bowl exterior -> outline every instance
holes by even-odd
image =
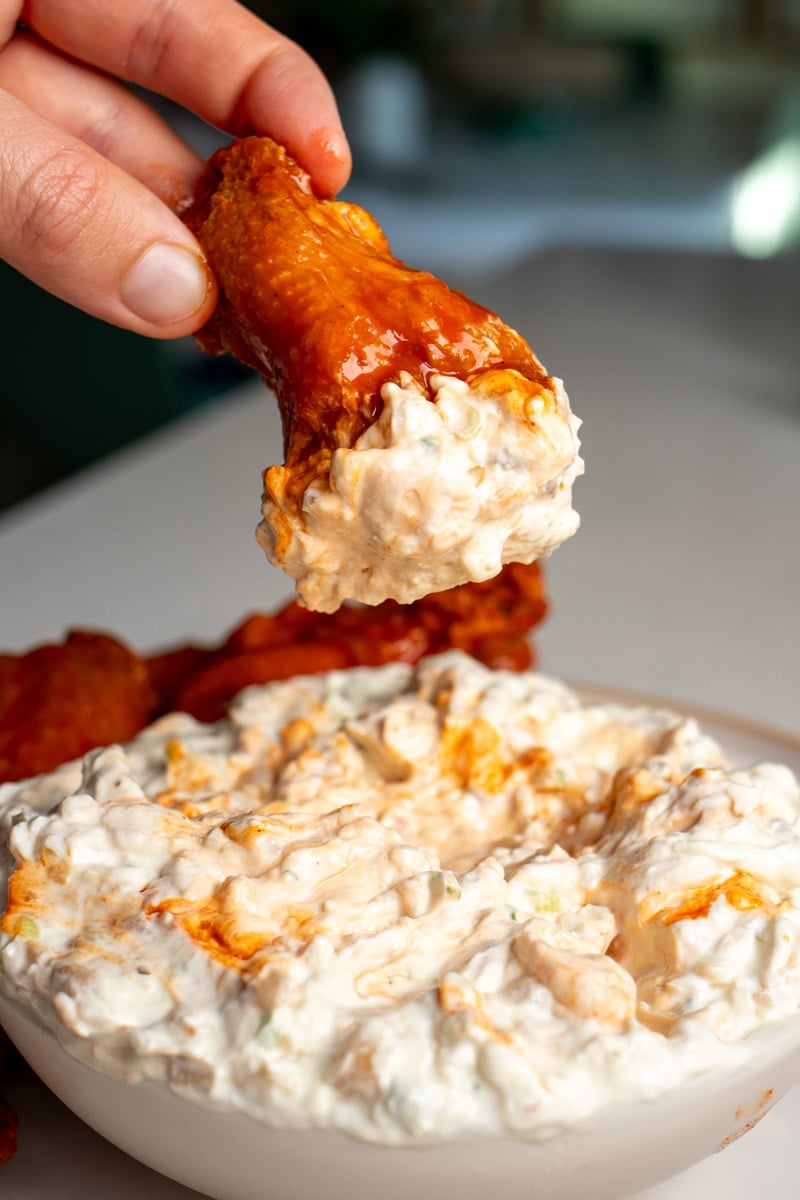
[[[77,1060],[26,1010],[0,993],[0,1021],[34,1070],[59,1098],[92,1128],[127,1153],[170,1178],[220,1200],[349,1200],[439,1200],[444,1189],[464,1200],[485,1200],[494,1190],[509,1200],[617,1200],[685,1169],[724,1146],[756,1123],[800,1075],[800,1021],[787,1022],[763,1032],[736,1066],[705,1074],[677,1091],[650,1100],[618,1105],[576,1128],[537,1141],[507,1138],[415,1147],[390,1147],[362,1142],[336,1132],[297,1132],[269,1128],[244,1115],[204,1107],[153,1081],[131,1084],[107,1075]]]

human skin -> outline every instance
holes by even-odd
[[[198,243],[177,215],[190,201],[204,168],[202,160],[126,83],[139,85],[180,104],[229,135],[263,133],[282,143],[309,172],[319,193],[333,196],[349,178],[350,154],[330,86],[305,51],[232,0],[39,0],[0,0],[0,258],[61,299],[115,325],[156,338],[180,337],[195,331],[211,316],[217,289]]]

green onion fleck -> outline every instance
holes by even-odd
[[[40,934],[40,929],[38,924],[32,917],[25,915],[20,915],[17,920],[15,926],[15,934],[22,938],[34,940],[39,938]]]
[[[265,1012],[258,1032],[255,1038],[262,1047],[269,1049],[276,1047],[280,1041],[280,1035],[273,1024],[271,1013]]]
[[[550,913],[561,913],[561,899],[558,894],[552,893],[529,891],[528,895],[532,908],[539,912]]]

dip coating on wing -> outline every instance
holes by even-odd
[[[559,382],[548,375],[524,339],[492,313],[426,272],[413,270],[394,257],[377,222],[358,205],[315,197],[308,175],[268,138],[246,138],[218,152],[211,161],[217,177],[212,191],[185,216],[204,247],[221,288],[218,309],[198,337],[211,354],[228,351],[259,372],[276,395],[283,420],[285,463],[264,472],[264,518],[258,536],[269,557],[295,577],[300,597],[311,608],[332,612],[347,597],[375,604],[390,596],[403,602],[471,580],[490,579],[506,561],[528,562],[549,552],[578,526],[569,504],[569,484],[580,470],[575,422]],[[530,516],[544,498],[548,501],[548,522]]]

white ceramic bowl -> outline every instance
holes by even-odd
[[[525,1141],[508,1138],[415,1148],[392,1148],[361,1142],[340,1133],[279,1131],[265,1127],[244,1116],[198,1106],[151,1081],[129,1085],[76,1061],[32,1014],[0,993],[0,1021],[40,1078],[84,1121],[121,1149],[170,1178],[221,1200],[407,1200],[439,1200],[444,1193],[463,1200],[485,1200],[494,1195],[510,1200],[615,1200],[684,1170],[750,1129],[800,1076],[800,1016],[762,1030],[739,1048],[737,1064],[708,1073],[652,1101],[616,1105],[577,1128],[543,1140]]]
[[[544,1140],[472,1140],[437,1146],[395,1148],[366,1143],[335,1132],[284,1132],[260,1125],[244,1115],[218,1111],[186,1100],[155,1081],[128,1085],[76,1060],[30,1011],[5,996],[0,987],[0,1022],[38,1075],[70,1109],[113,1144],[164,1175],[219,1200],[381,1200],[439,1200],[444,1193],[468,1200],[620,1200],[687,1169],[751,1128],[800,1077],[800,1015],[765,1028],[731,1049],[730,1062],[650,1101],[639,1100],[607,1108],[582,1125]],[[735,761],[781,760],[800,773],[800,742],[762,728],[707,712],[695,713]],[[608,699],[610,693],[581,687],[586,699]],[[644,698],[617,692],[613,698],[634,702]]]

